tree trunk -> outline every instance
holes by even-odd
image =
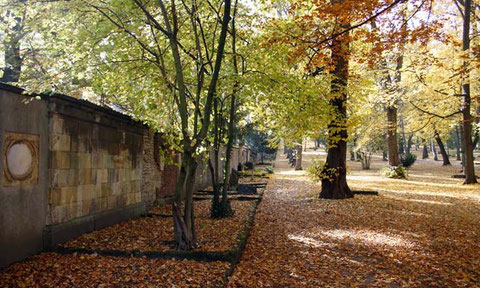
[[[226,150],[226,157],[224,171],[224,179],[222,195],[221,209],[221,213],[219,216],[225,217],[233,215],[233,211],[230,204],[229,200],[227,198],[227,193],[229,188],[230,182],[230,176],[231,170],[230,166],[233,143],[235,139],[234,129],[235,127],[236,98],[236,95],[238,90],[239,84],[237,80],[235,80],[231,97],[230,106],[229,116],[228,131],[228,138]],[[232,58],[235,75],[239,74],[236,51],[236,36],[235,19],[237,8],[238,0],[235,0],[235,6],[233,11],[232,24],[232,52],[233,58]]]
[[[436,132],[434,136],[441,153],[443,161],[443,166],[451,165],[450,161],[449,160],[449,156],[441,139],[438,132]]]
[[[429,157],[428,152],[428,148],[426,144],[424,144],[423,147],[422,159],[428,159]]]
[[[179,175],[177,181],[175,193],[175,198],[172,207],[172,211],[174,223],[174,237],[178,250],[190,250],[194,248],[196,244],[196,238],[194,226],[193,201],[193,187],[195,183],[195,171],[192,175],[192,170],[196,170],[197,163],[191,156],[188,152],[183,154],[183,157]],[[181,208],[182,196],[185,196],[185,211],[182,218]],[[182,195],[182,191],[185,191],[185,195]]]
[[[398,150],[397,135],[397,108],[393,107],[388,107],[387,110],[388,129],[387,132],[388,154],[388,160],[390,166],[399,166],[400,162]]]
[[[411,154],[412,141],[413,137],[413,133],[409,135],[407,142],[406,154],[408,155]]]
[[[6,35],[5,35],[8,40],[4,41],[4,47],[5,65],[4,72],[2,78],[0,78],[0,82],[6,82],[15,83],[19,81],[23,59],[20,55],[20,50],[21,40],[23,37],[22,28],[24,15],[20,16],[14,17],[15,24],[11,31],[6,31]],[[6,13],[13,13],[11,10]]]
[[[349,60],[349,52],[350,36],[348,31],[332,40],[331,51],[332,74],[331,89],[332,98],[329,102],[330,107],[336,114],[335,120],[333,118],[328,126],[328,151],[324,171],[330,178],[322,180],[322,190],[320,194],[320,198],[333,199],[339,199],[352,198],[353,194],[347,184],[346,175],[347,140],[348,136],[347,131],[347,114],[346,107]],[[347,23],[342,23],[340,28],[345,29],[351,26]],[[332,0],[331,3],[342,3],[342,0]]]
[[[464,184],[471,184],[478,183],[475,176],[472,137],[472,126],[473,118],[471,114],[471,101],[469,77],[467,75],[462,84],[463,104],[462,114],[463,118],[463,145],[465,157],[464,168],[465,179]],[[470,27],[471,5],[471,0],[465,0],[464,2],[463,27],[462,50],[467,52],[470,48]],[[468,68],[468,59],[464,63],[464,67]]]
[[[455,126],[456,142],[455,140],[456,148],[456,160],[460,161],[462,160],[461,151],[461,145],[462,147],[460,135],[458,127],[458,125]]]
[[[302,170],[302,146],[303,145],[299,144],[295,146],[296,150],[296,157],[295,170]]]
[[[434,156],[434,161],[438,161],[438,156],[435,145],[433,141],[433,140],[432,138],[430,142],[431,146],[431,150]]]
[[[403,115],[400,115],[401,133],[401,138],[399,150],[399,154],[403,155],[406,153],[407,147],[407,142],[405,134],[405,127]]]

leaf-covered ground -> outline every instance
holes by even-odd
[[[256,214],[252,230],[242,257],[227,284],[223,281],[231,263],[218,261],[208,262],[186,260],[113,257],[96,255],[44,253],[0,271],[0,287],[250,287],[480,287],[480,185],[464,186],[461,179],[453,179],[450,175],[459,174],[459,167],[443,167],[432,161],[419,161],[410,170],[408,180],[392,180],[381,177],[379,171],[386,163],[375,157],[370,171],[362,171],[358,162],[349,162],[348,182],[352,189],[378,191],[379,195],[356,195],[354,199],[342,200],[318,200],[320,185],[313,182],[301,171],[292,171],[281,154],[276,164],[276,175],[271,179]],[[155,251],[171,249],[172,226],[169,206],[150,211],[154,216],[130,221],[82,236],[70,242],[67,246],[80,248]],[[225,220],[211,220],[208,216],[209,201],[196,201],[197,221],[201,251],[223,251],[236,244],[236,237],[243,226],[254,201],[231,201],[236,212],[235,217]],[[304,166],[308,166],[312,158],[325,157],[322,153],[311,151],[304,154]]]
[[[176,260],[131,258],[113,257],[80,254],[62,255],[55,253],[43,253],[33,257],[33,259],[12,265],[0,273],[0,287],[150,287],[163,287],[167,288],[178,287],[216,287],[222,284],[223,278],[229,266],[228,262],[200,262],[189,260]]]
[[[161,208],[157,208],[150,211],[153,215],[152,217],[144,217],[137,219],[128,221],[83,235],[63,245],[65,247],[82,248],[96,250],[112,250],[161,251],[163,252],[174,249],[173,244],[173,217],[166,217],[172,214],[170,204]],[[249,213],[255,201],[232,201],[232,207],[235,212],[234,216],[220,220],[216,219],[211,219],[209,215],[211,202],[207,200],[195,202],[196,223],[198,238],[198,251],[225,251],[233,249],[237,242],[238,235],[243,229]]]
[[[91,254],[74,253],[65,255],[51,252],[37,255],[26,261],[14,264],[0,271],[0,287],[170,287],[225,287],[225,277],[231,267],[231,263],[227,261],[215,261],[168,259],[149,259],[141,257],[116,257]],[[150,210],[151,217],[145,217],[120,223],[116,225],[81,236],[62,246],[71,248],[80,248],[99,251],[104,250],[133,251],[157,251],[161,252],[172,250],[173,228],[171,213],[170,205]],[[233,200],[231,204],[235,212],[233,217],[213,220],[209,218],[210,201],[195,201],[196,221],[199,244],[198,251],[220,252],[233,251],[238,248],[238,237],[246,227],[248,218],[256,202],[251,200],[247,201]],[[260,197],[250,195],[249,198]],[[230,197],[237,199],[238,195]]]
[[[451,174],[458,174],[458,167],[443,167],[430,163],[418,163],[411,169],[409,180],[393,180],[382,178],[377,170],[386,163],[376,160],[372,171],[361,171],[359,163],[350,162],[349,184],[354,190],[372,190],[381,192],[379,196],[360,195],[348,200],[317,200],[320,187],[305,177],[304,172],[295,172],[288,168],[282,157],[276,164],[277,173],[258,208],[253,229],[242,258],[229,282],[229,287],[480,287],[480,185],[462,186],[460,180],[451,178]],[[324,157],[315,152],[311,152],[304,156],[308,160],[314,157]]]

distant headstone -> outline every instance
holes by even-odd
[[[232,168],[230,177],[230,181],[229,184],[232,190],[235,190],[238,185],[239,180],[239,176],[238,171]]]
[[[239,184],[238,189],[238,193],[241,194],[256,194],[257,192],[257,187],[253,186],[246,185],[242,184]]]

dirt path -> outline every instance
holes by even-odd
[[[244,253],[229,282],[230,287],[480,287],[480,230],[480,202],[478,186],[456,189],[458,183],[447,180],[430,179],[429,169],[417,168],[411,181],[386,180],[379,176],[377,171],[371,172],[353,171],[349,176],[350,185],[380,190],[380,196],[357,196],[353,199],[339,201],[318,200],[319,186],[312,182],[300,171],[292,171],[283,155],[279,155],[275,165],[276,174],[270,182],[257,212],[253,228]],[[318,157],[318,153],[305,154],[307,164],[313,158]],[[418,191],[407,192],[405,187],[417,187]]]

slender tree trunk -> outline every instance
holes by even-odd
[[[462,84],[463,104],[462,114],[463,118],[463,145],[465,157],[464,168],[465,179],[464,184],[470,184],[477,183],[475,175],[473,151],[472,140],[472,128],[473,118],[471,114],[471,101],[469,77],[467,75]],[[471,0],[464,0],[464,12],[463,16],[464,18],[462,44],[462,50],[467,52],[470,48],[470,29],[471,7]],[[464,63],[464,67],[468,67],[468,59]]]
[[[440,150],[442,156],[443,162],[443,166],[451,165],[450,161],[449,160],[449,156],[441,139],[438,132],[435,132],[435,133],[434,137]]]
[[[19,81],[22,65],[23,60],[20,54],[20,50],[21,40],[24,36],[23,27],[23,19],[25,15],[14,17],[15,24],[11,31],[6,31],[5,39],[8,39],[4,41],[5,64],[3,76],[0,78],[0,82],[6,82],[15,83]],[[6,13],[13,13],[11,10]],[[25,2],[25,0],[20,0],[20,2]]]
[[[426,144],[423,145],[423,150],[422,159],[427,159],[429,158],[428,153],[428,148]]]
[[[229,121],[228,126],[228,138],[226,150],[226,156],[224,172],[224,179],[222,195],[221,210],[221,217],[231,216],[233,213],[229,200],[227,198],[227,193],[229,188],[230,182],[230,178],[231,170],[230,165],[233,145],[235,138],[234,130],[235,126],[236,99],[236,95],[238,91],[239,84],[238,81],[235,81],[230,101]],[[233,12],[232,23],[232,46],[233,64],[235,75],[239,74],[236,51],[236,33],[235,20],[237,8],[238,0],[236,0]]]
[[[432,154],[433,152],[434,157],[434,161],[438,161],[438,156],[435,145],[433,141],[433,139],[431,139],[430,143]]]
[[[461,139],[458,126],[457,124],[455,127],[456,142],[455,140],[456,148],[456,160],[461,161],[462,159],[461,152],[461,148],[462,144],[461,143]]]
[[[348,31],[344,34],[332,40],[331,49],[331,62],[333,66],[332,72],[331,88],[332,98],[329,102],[330,107],[335,112],[336,116],[328,126],[328,147],[327,158],[324,171],[330,178],[322,180],[322,190],[320,194],[320,198],[335,199],[353,198],[353,194],[348,186],[346,176],[347,138],[348,138],[347,129],[347,111],[346,107],[349,60],[349,52],[350,36]],[[343,23],[339,26],[343,29],[351,26],[347,23]],[[343,3],[343,0],[332,0],[331,3]]]
[[[302,170],[302,146],[303,145],[299,144],[295,146],[296,150],[296,157],[295,170]]]
[[[393,107],[388,107],[387,110],[388,128],[387,132],[388,154],[389,166],[399,166],[400,162],[398,150],[397,135],[397,108]]]
[[[407,146],[406,153],[407,155],[411,154],[412,141],[413,137],[413,133],[409,135],[407,142]]]
[[[399,154],[403,155],[404,154],[406,153],[407,147],[405,146],[409,145],[407,143],[405,132],[405,126],[404,119],[403,115],[400,115],[401,133],[401,144],[399,148]]]
[[[174,238],[177,244],[177,249],[182,250],[191,250],[195,245],[196,236],[193,227],[193,198],[189,189],[192,189],[195,182],[195,176],[191,174],[192,167],[196,169],[196,161],[191,156],[189,152],[184,152],[179,175],[177,179],[174,202],[172,206],[172,211],[174,223]],[[182,218],[181,207],[182,197],[185,197],[185,212],[189,212],[186,214],[184,213]],[[186,195],[182,195],[183,190]],[[188,200],[189,196],[192,200]]]

